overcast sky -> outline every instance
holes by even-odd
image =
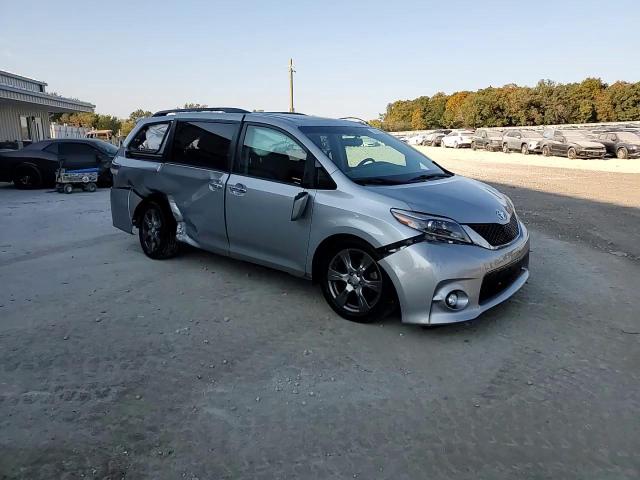
[[[313,0],[281,1],[108,1],[20,2],[0,0],[0,69],[49,82],[48,91],[95,103],[97,112],[124,117],[137,108],[156,110],[194,102],[251,109],[286,110],[288,106],[288,59],[293,56],[296,67],[296,110],[331,117],[352,115],[369,119],[377,117],[391,101],[426,95],[514,83],[533,86],[542,77],[566,83],[594,75],[609,83],[617,80],[640,81],[640,1],[475,1],[465,2]]]

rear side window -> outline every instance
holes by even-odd
[[[159,123],[145,126],[139,131],[131,141],[128,146],[129,151],[148,154],[158,154],[161,150],[168,131],[169,123]]]
[[[172,156],[173,162],[192,166],[227,171],[229,163],[229,153],[232,140],[238,128],[238,124],[206,122],[178,122],[173,139]]]
[[[249,125],[246,130],[240,161],[235,165],[234,172],[249,176],[298,185],[302,184],[307,156],[306,151],[295,141],[287,135],[275,129]]]

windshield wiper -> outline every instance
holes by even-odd
[[[372,178],[367,178],[351,179],[356,183],[360,185],[395,185],[400,184],[405,182],[400,182],[384,178],[378,177],[370,177]]]
[[[451,175],[444,173],[435,173],[433,174],[423,174],[415,177],[407,181],[406,183],[413,183],[418,182],[435,179],[442,178],[447,178],[451,176]]]

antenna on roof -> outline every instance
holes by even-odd
[[[290,57],[289,66],[289,72],[290,94],[290,102],[289,113],[293,113],[295,112],[294,107],[294,88],[293,73],[295,73],[293,62],[293,61]]]

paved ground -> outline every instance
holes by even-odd
[[[532,279],[516,297],[471,323],[428,330],[399,324],[397,317],[375,325],[352,324],[333,315],[315,286],[284,274],[193,250],[164,263],[143,256],[135,238],[110,227],[108,192],[65,194],[0,190],[0,479],[151,478],[249,479],[266,478],[513,479],[636,479],[640,474],[640,328],[637,287],[640,281],[638,204],[640,175],[604,178],[601,173],[497,166],[461,158],[439,159],[449,167],[505,185],[532,229]]]

